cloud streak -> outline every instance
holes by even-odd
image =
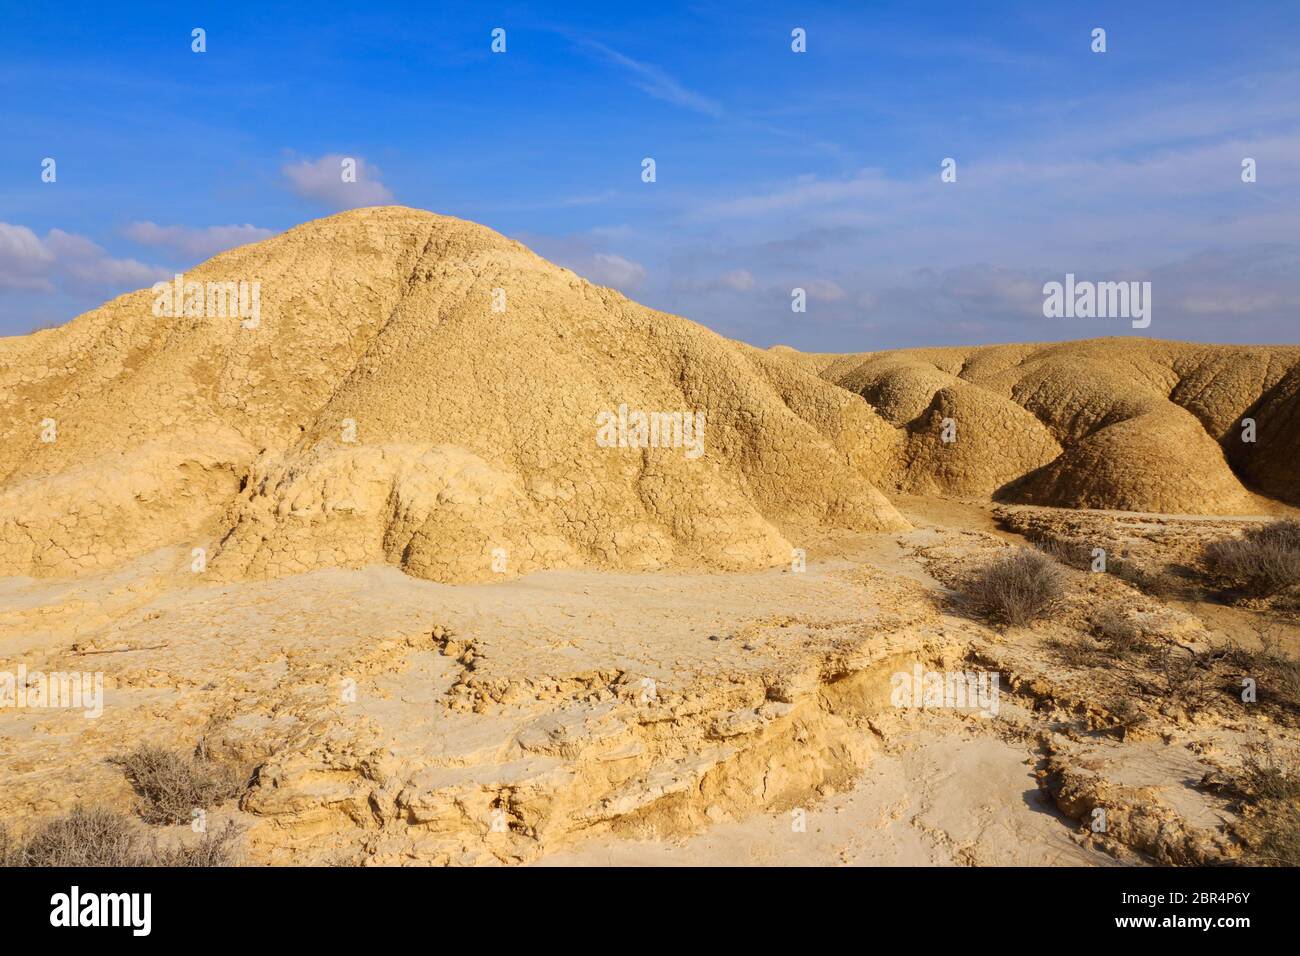
[[[708,116],[719,118],[725,114],[722,106],[716,100],[689,89],[658,66],[632,58],[605,44],[589,38],[577,40],[578,45],[597,54],[600,58],[621,68],[635,87],[653,98]]]
[[[181,225],[160,225],[151,221],[138,221],[130,224],[122,231],[124,236],[139,244],[167,250],[193,260],[203,260],[228,249],[269,238],[275,234],[272,230],[254,226],[250,224],[197,227]]]

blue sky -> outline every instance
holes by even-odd
[[[1072,272],[1084,279],[1152,281],[1154,337],[1225,342],[1295,342],[1300,303],[1300,2],[710,4],[264,3],[4,4],[0,36],[0,335],[57,323],[221,250],[354,205],[396,202],[479,221],[628,296],[753,343],[832,351],[1135,334],[1124,320],[1043,318],[1042,285]],[[341,189],[338,156],[361,162],[361,182]],[[793,287],[807,289],[807,313],[790,311]],[[191,53],[192,28],[207,30],[207,53]],[[940,182],[940,161],[957,160],[957,182]],[[807,30],[807,53],[791,52],[792,28]],[[506,29],[507,53],[490,52],[493,28]],[[1093,27],[1106,29],[1107,52],[1090,52]],[[1258,181],[1241,182],[1242,158],[1256,159]],[[642,158],[655,158],[657,182],[641,182]],[[57,182],[41,182],[43,158],[57,160]]]

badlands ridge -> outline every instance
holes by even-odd
[[[151,290],[125,295],[61,328],[0,341],[0,574],[46,576],[103,570],[162,546],[202,546],[221,579],[267,578],[321,568],[391,564],[419,578],[460,583],[552,567],[756,569],[790,562],[795,528],[901,531],[908,524],[879,490],[1067,507],[1203,514],[1259,513],[1278,501],[1300,503],[1300,348],[1207,346],[1134,339],[821,356],[751,348],[597,286],[479,225],[403,207],[346,212],[214,257],[185,276],[189,281],[260,283],[260,322],[156,314]],[[620,447],[597,441],[597,423],[622,407],[651,414],[703,414],[703,449]],[[1240,441],[1245,417],[1259,421],[1255,442]]]

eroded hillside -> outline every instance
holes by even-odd
[[[859,395],[900,432],[902,453],[892,472],[897,489],[911,492],[999,498],[1003,501],[1064,507],[1193,514],[1254,514],[1272,511],[1267,498],[1300,503],[1300,347],[1218,346],[1123,338],[1053,344],[914,349],[843,356],[803,356],[783,348],[776,351]],[[951,442],[941,440],[945,421],[951,422]]]

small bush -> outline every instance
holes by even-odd
[[[146,822],[154,824],[177,824],[190,822],[194,810],[209,808],[239,796],[246,782],[245,776],[233,767],[196,756],[189,756],[162,748],[146,746],[117,759],[140,798],[139,814]]]
[[[1067,666],[1075,668],[1090,668],[1098,666],[1103,663],[1101,649],[1092,641],[1086,637],[1064,639],[1053,637],[1047,640],[1046,645]]]
[[[1285,758],[1270,744],[1248,744],[1244,749],[1242,773],[1242,787],[1247,794],[1256,799],[1288,800],[1300,798],[1300,765],[1295,758]]]
[[[1233,648],[1226,656],[1227,662],[1240,671],[1242,675],[1254,678],[1266,699],[1294,710],[1300,710],[1300,661],[1283,650],[1278,634],[1266,625],[1257,629],[1261,646],[1259,650]]]
[[[1158,657],[1157,668],[1162,677],[1164,686],[1162,696],[1165,703],[1175,705],[1190,713],[1206,706],[1212,694],[1212,689],[1205,670],[1203,656],[1187,652],[1179,648],[1166,647]]]
[[[1147,718],[1142,710],[1131,697],[1113,697],[1108,706],[1113,722],[1111,729],[1115,730],[1120,734],[1121,738],[1126,737],[1128,733],[1146,722]]]
[[[14,852],[17,865],[59,867],[138,866],[143,846],[142,832],[129,815],[107,809],[76,807],[67,815],[50,820],[38,827],[25,843]]]
[[[214,833],[206,833],[196,841],[176,844],[165,848],[154,848],[152,865],[172,867],[221,867],[237,865],[240,855],[240,840],[244,830],[233,821],[227,821],[225,826]]]
[[[1082,571],[1092,571],[1094,543],[1084,539],[1075,537],[1067,537],[1053,538],[1042,537],[1032,540],[1033,545],[1039,550],[1065,565]]]
[[[207,867],[235,865],[239,858],[242,828],[230,820],[221,830],[195,840],[160,848],[155,840],[147,841],[145,831],[129,814],[102,808],[85,808],[78,806],[66,815],[49,820],[38,826],[25,842],[14,839],[4,826],[0,824],[0,865],[40,867],[152,867]]]
[[[1300,812],[1292,805],[1277,808],[1276,812],[1268,815],[1263,821],[1259,831],[1256,846],[1257,854],[1262,861],[1275,866],[1300,867]]]
[[[1300,866],[1300,809],[1296,802],[1300,797],[1300,762],[1293,756],[1283,756],[1269,743],[1247,745],[1237,787],[1257,812],[1250,830],[1253,855],[1261,862],[1281,866]]]
[[[1096,635],[1116,652],[1122,655],[1138,653],[1149,649],[1151,645],[1141,628],[1136,624],[1121,610],[1112,605],[1106,605],[1091,615],[1091,624]]]
[[[1063,597],[1065,590],[1063,569],[1052,558],[1038,551],[1022,548],[995,560],[972,576],[965,587],[968,596],[1009,625],[1023,625],[1042,615]]]
[[[1239,589],[1252,596],[1267,597],[1278,594],[1300,583],[1300,521],[1282,520],[1245,529],[1240,537],[1223,538],[1208,542],[1203,548],[1202,559],[1208,572],[1226,586]]]

